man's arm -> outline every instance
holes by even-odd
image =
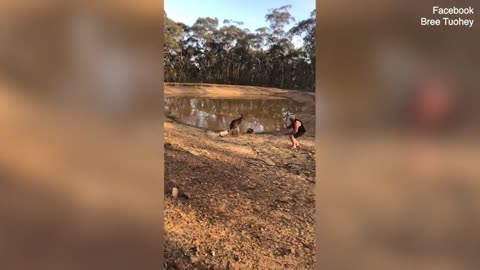
[[[293,134],[296,134],[297,133],[300,126],[300,122],[299,121],[295,121],[294,125],[293,126],[293,130],[294,128]]]

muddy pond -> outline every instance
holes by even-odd
[[[279,131],[284,127],[286,116],[289,114],[295,114],[301,110],[301,104],[290,99],[228,99],[208,98],[186,97],[173,97],[171,98],[165,98],[165,104],[166,116],[174,120],[179,123],[212,131],[217,131],[228,130],[230,121],[240,117],[240,113],[244,115],[244,119],[240,127],[241,133],[245,133],[251,127],[255,133],[267,133]]]

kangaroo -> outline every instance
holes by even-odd
[[[240,118],[232,120],[230,124],[230,128],[229,132],[232,132],[233,130],[237,130],[238,134],[240,134],[240,125],[242,122],[244,117],[243,114],[240,114]]]

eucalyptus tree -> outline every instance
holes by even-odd
[[[310,15],[310,18],[301,21],[292,28],[290,30],[291,35],[297,35],[303,38],[303,45],[300,49],[305,52],[305,60],[308,65],[308,68],[306,67],[299,69],[304,72],[305,79],[307,84],[305,86],[311,89],[315,89],[315,64],[316,60],[315,49],[316,16],[316,10],[313,10]]]
[[[287,31],[286,27],[296,21],[289,11],[292,6],[288,5],[269,10],[265,17],[265,21],[269,26],[258,28],[253,32],[243,27],[243,22],[225,19],[220,27],[218,18],[198,18],[192,26],[173,21],[166,16],[165,31],[165,80],[171,82],[198,82],[253,85],[308,90],[314,90],[315,40],[315,10],[311,14],[310,18],[300,21]],[[303,42],[299,48],[295,47],[292,41],[293,36],[300,36]]]
[[[164,56],[165,74],[165,78],[167,81],[172,80],[178,80],[182,78],[178,74],[182,71],[182,66],[178,64],[181,63],[182,58],[183,44],[183,30],[181,26],[172,20],[168,18],[165,13],[165,23]]]

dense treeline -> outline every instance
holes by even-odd
[[[269,10],[265,18],[269,25],[258,29],[254,32],[242,27],[243,23],[224,19],[223,26],[219,27],[219,22],[217,18],[199,18],[191,27],[179,22],[173,22],[165,13],[165,82],[186,82],[230,84],[263,86],[314,91],[315,84],[315,10],[311,12],[310,17],[294,25],[295,19],[289,12],[291,5]],[[293,43],[293,36],[300,36],[303,41],[300,47],[295,47]],[[294,24],[287,32],[283,29],[290,24]]]

